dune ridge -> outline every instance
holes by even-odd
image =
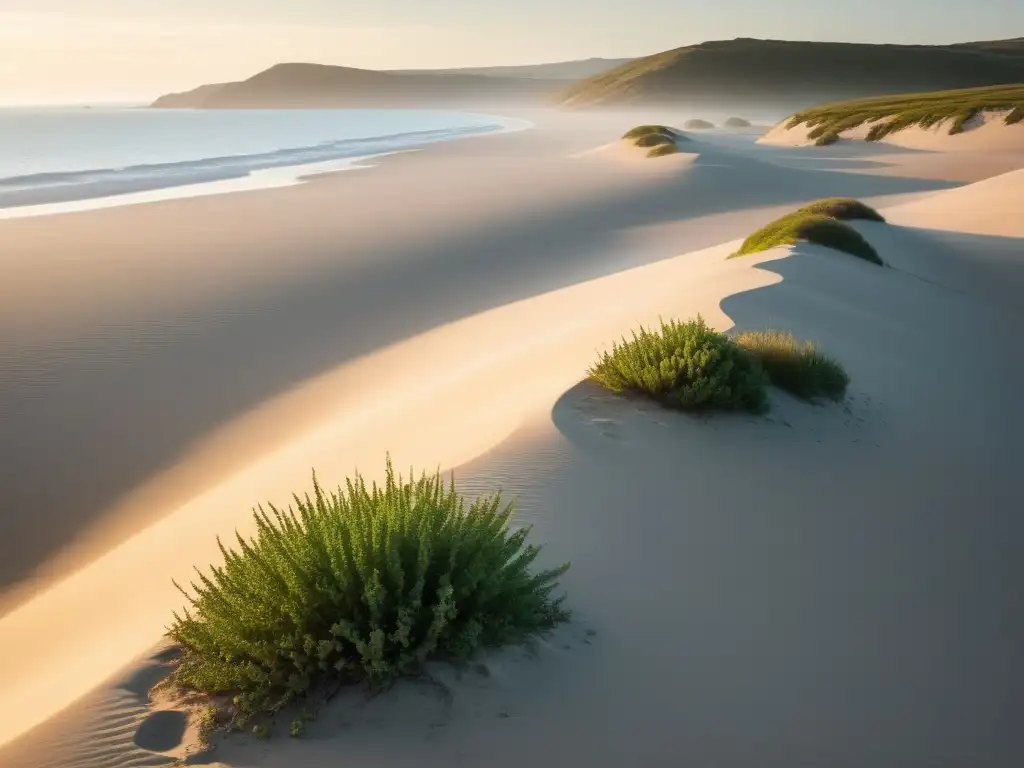
[[[791,208],[791,190],[836,194],[839,186],[887,192],[936,189],[922,180],[900,188],[889,178],[804,170],[780,157],[763,163],[702,138],[691,160],[667,171],[660,160],[622,165],[567,141],[545,162],[562,174],[579,173],[579,196],[599,178],[616,185],[632,180],[639,203],[603,241],[558,241],[560,248],[612,248],[618,268],[593,278],[577,263],[569,284],[468,314],[336,366],[292,393],[311,416],[305,424],[87,566],[0,619],[0,679],[0,742],[0,762],[20,768],[153,765],[194,749],[194,732],[140,737],[139,714],[166,711],[179,724],[190,709],[180,702],[122,697],[125,681],[166,662],[144,650],[154,644],[177,598],[169,580],[217,558],[213,534],[246,529],[251,505],[307,488],[310,468],[331,485],[357,466],[372,479],[389,450],[398,466],[456,468],[464,493],[501,490],[520,499],[517,521],[533,524],[551,559],[574,561],[565,583],[576,620],[533,647],[485,656],[471,673],[440,665],[370,702],[348,690],[313,724],[308,739],[231,737],[205,758],[233,768],[374,763],[383,766],[517,765],[571,760],[597,766],[687,761],[735,766],[963,764],[1002,768],[1021,746],[1015,717],[1024,680],[1017,650],[1024,628],[1007,585],[1023,575],[1015,546],[1022,528],[1011,511],[1017,488],[1013,449],[1024,419],[1016,394],[1024,383],[1022,361],[1006,352],[1016,333],[1005,321],[1018,302],[1020,225],[1004,223],[1024,191],[1024,177],[1015,172],[879,210],[890,224],[854,223],[890,266],[889,270],[803,243],[729,260],[743,235]],[[599,351],[637,325],[699,314],[720,330],[775,327],[815,341],[847,365],[853,382],[844,403],[814,408],[774,391],[768,416],[695,418],[603,392],[580,381]],[[711,207],[676,222],[645,218],[655,200],[682,198],[681,190],[730,193],[716,178],[771,190],[773,196],[748,199],[745,213]],[[653,242],[677,255],[631,266],[625,250]],[[554,218],[563,227],[589,221],[561,210]],[[337,195],[324,187],[288,195]],[[675,248],[702,238],[719,245]]]

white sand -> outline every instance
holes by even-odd
[[[532,523],[550,561],[574,561],[565,583],[576,618],[529,653],[517,648],[486,657],[487,676],[431,668],[446,688],[406,682],[368,705],[349,691],[320,716],[307,739],[222,742],[214,756],[224,766],[590,765],[1005,766],[1024,748],[1013,713],[1020,709],[1022,620],[1011,587],[1022,575],[1015,448],[1024,419],[1018,396],[1024,377],[1010,315],[1021,262],[1006,257],[1022,233],[984,210],[1024,195],[1024,178],[1013,174],[883,210],[899,226],[861,225],[891,266],[888,270],[807,245],[729,261],[736,239],[780,211],[825,194],[894,195],[928,189],[927,181],[813,170],[710,146],[669,174],[572,156],[602,142],[556,125],[525,134],[477,140],[308,187],[67,217],[50,242],[29,221],[0,224],[0,251],[10,263],[31,242],[44,256],[6,285],[0,326],[18,334],[17,376],[6,387],[69,376],[99,399],[112,380],[89,371],[121,373],[127,385],[164,393],[154,415],[125,396],[104,406],[105,419],[144,419],[150,441],[203,414],[186,409],[176,394],[207,404],[207,427],[155,471],[106,475],[125,490],[115,504],[76,508],[78,533],[93,543],[80,571],[39,561],[47,578],[0,621],[0,742],[0,764],[28,768],[150,764],[161,755],[184,756],[194,736],[174,700],[145,698],[167,661],[146,656],[179,601],[169,580],[215,557],[214,536],[247,526],[250,505],[306,488],[311,466],[326,484],[338,483],[355,466],[377,477],[388,449],[399,466],[453,468],[470,494],[502,488],[519,498],[518,520]],[[776,393],[772,416],[692,418],[602,393],[578,382],[597,351],[638,323],[699,313],[720,328],[773,326],[816,340],[847,364],[854,382],[845,405],[810,407]],[[131,297],[117,284],[144,269],[108,245],[129,230],[150,276]],[[83,326],[118,344],[78,372],[72,354],[91,349],[70,334]],[[160,326],[163,336],[117,338],[108,330],[185,312],[193,323]],[[48,462],[66,483],[81,462],[72,439]],[[248,408],[222,406],[223,387],[233,392],[255,377]],[[75,414],[69,393],[43,388],[48,410]],[[952,206],[964,214],[940,234],[941,264],[927,245]],[[216,303],[219,326],[200,323],[205,302]],[[20,428],[50,424],[44,420],[11,410]],[[291,378],[253,366],[254,354]],[[106,444],[117,458],[125,428]],[[330,334],[366,340],[339,347]],[[248,322],[226,334],[236,312]]]

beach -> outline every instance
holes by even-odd
[[[262,501],[283,504],[310,487],[312,470],[331,488],[357,469],[379,480],[389,451],[397,467],[451,471],[468,496],[502,489],[552,562],[573,561],[564,582],[574,619],[532,647],[492,653],[477,674],[432,667],[434,686],[410,680],[372,701],[346,690],[300,739],[227,739],[206,760],[224,766],[563,765],[1008,766],[1024,752],[1013,714],[1022,708],[1024,626],[1011,585],[1022,579],[1016,446],[1024,423],[1019,333],[1023,230],[1013,210],[1024,189],[1016,146],[927,147],[845,145],[835,148],[756,145],[754,135],[693,132],[681,155],[651,161],[612,145],[625,129],[666,114],[572,115],[537,111],[512,115],[535,124],[530,130],[473,137],[389,156],[299,185],[0,222],[0,340],[0,487],[4,488],[0,572],[0,764],[21,768],[153,765],[186,756],[195,733],[179,705],[148,693],[169,667],[161,636],[181,598],[171,582],[218,560],[216,537],[251,531],[251,508]],[[813,340],[845,362],[854,382],[844,403],[810,406],[775,391],[769,416],[688,416],[609,394],[582,380],[599,351],[640,324],[700,315],[719,330],[779,328]],[[857,223],[888,264],[884,269],[805,244],[729,260],[745,235],[809,200],[853,196],[878,208],[891,224]]]

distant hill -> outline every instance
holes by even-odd
[[[546,78],[504,77],[473,74],[455,74],[424,72],[399,73],[302,63],[278,64],[242,82],[205,85],[191,91],[163,96],[152,103],[155,108],[319,108],[336,107],[453,106],[465,107],[525,103],[538,104],[551,99],[571,81]]]
[[[633,61],[633,59],[620,59],[590,58],[590,59],[532,65],[501,66],[431,70],[394,70],[400,74],[458,74],[539,79],[581,80]]]
[[[1024,43],[1021,39],[942,46],[919,46],[781,41],[742,38],[683,47],[633,61],[570,86],[561,96],[560,104],[570,107],[694,104],[757,104],[790,111],[826,101],[886,94],[949,89],[1024,82]]]

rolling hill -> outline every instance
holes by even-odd
[[[939,46],[921,46],[781,41],[740,38],[728,41],[715,41],[676,49],[632,61],[570,86],[562,95],[560,104],[573,108],[608,106],[665,106],[675,104],[733,104],[741,102],[794,110],[827,101],[897,93],[952,89],[1024,82],[1024,40],[1020,39]]]
[[[633,61],[633,59],[623,58],[619,59],[592,58],[588,59],[532,65],[494,66],[487,67],[426,70],[392,70],[400,74],[452,74],[481,75],[493,77],[505,77],[539,79],[581,80]]]
[[[546,78],[508,77],[473,74],[419,72],[401,73],[302,63],[278,64],[242,82],[205,85],[190,91],[162,96],[153,103],[154,108],[311,108],[424,106],[477,107],[521,103],[543,103],[550,100],[571,81]]]

